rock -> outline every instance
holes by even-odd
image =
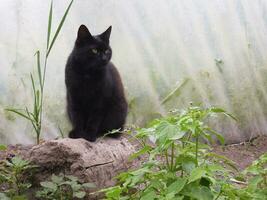
[[[112,178],[120,172],[125,171],[133,165],[128,160],[129,156],[135,152],[137,148],[124,137],[120,137],[119,139],[108,138],[108,137],[95,142],[96,143],[89,142],[83,139],[72,139],[68,138],[48,141],[33,147],[26,156],[32,163],[39,166],[38,171],[34,178],[35,182],[38,183],[41,181],[48,180],[51,175],[61,173],[74,175],[79,178],[81,182],[87,182],[94,183],[98,189],[114,185],[114,181]]]

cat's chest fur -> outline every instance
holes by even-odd
[[[73,84],[73,95],[72,95],[75,100],[81,103],[82,104],[79,105],[84,107],[84,109],[92,107],[96,107],[94,106],[99,105],[105,104],[112,99],[113,88],[112,79],[109,69],[109,64],[107,64],[104,69],[102,69],[98,71],[89,71],[82,74],[76,73],[74,70],[72,74],[72,79],[70,84]]]

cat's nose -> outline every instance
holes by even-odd
[[[102,55],[102,60],[107,60],[108,58],[108,56],[106,55]]]

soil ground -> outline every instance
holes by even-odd
[[[238,169],[241,170],[245,169],[248,166],[255,160],[257,159],[263,154],[267,152],[267,136],[260,136],[258,137],[253,139],[249,142],[245,142],[237,144],[228,145],[224,146],[215,146],[213,149],[214,152],[218,154],[226,156],[226,157],[235,162]]]
[[[249,142],[244,142],[239,144],[235,144],[223,146],[215,146],[213,147],[213,151],[218,154],[223,155],[235,162],[237,167],[239,170],[243,170],[261,155],[266,152],[267,152],[267,136],[261,136],[256,138]],[[22,154],[27,151],[32,147],[32,145],[24,146],[26,145],[8,145],[8,149],[4,151],[0,151],[0,160],[3,160],[17,154]]]

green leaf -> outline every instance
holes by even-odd
[[[51,3],[49,13],[48,23],[47,34],[47,48],[48,50],[50,39],[51,31],[52,21],[53,7],[53,1],[51,1]]]
[[[130,160],[132,160],[140,156],[141,155],[142,155],[150,151],[152,148],[151,146],[145,145],[144,147],[135,153],[130,156]]]
[[[43,88],[42,81],[41,65],[40,62],[40,51],[39,50],[35,53],[37,65],[38,74],[39,82],[40,87]]]
[[[218,159],[222,161],[226,164],[231,167],[235,170],[237,171],[238,170],[236,166],[236,163],[226,157],[222,155],[217,154],[212,152],[210,152],[206,154],[207,159],[209,157],[213,157]]]
[[[181,154],[180,156],[179,154],[179,158],[178,156],[176,160],[176,165],[178,165],[182,166],[182,168],[186,173],[191,174],[192,171],[195,167],[195,162],[196,162],[195,158],[193,154],[191,155]]]
[[[214,198],[214,196],[212,192],[208,187],[202,186],[196,183],[192,183],[185,186],[184,190],[181,192],[186,196],[192,197],[189,199],[204,200],[213,200]]]
[[[72,181],[76,181],[74,182],[78,181],[78,178],[74,176],[70,175],[65,176],[66,178]]]
[[[65,183],[71,186],[72,190],[74,191],[78,191],[82,189],[82,185],[77,182],[69,181],[67,181],[62,184],[64,184]]]
[[[182,138],[185,134],[185,132],[180,131],[178,127],[177,126],[170,123],[166,121],[162,121],[156,128],[156,136],[158,139],[159,143],[161,143],[161,144],[167,139],[176,140]]]
[[[7,146],[2,144],[0,144],[0,151],[3,151],[7,149]]]
[[[204,186],[200,186],[199,188],[193,191],[192,192],[192,197],[193,197],[199,200],[213,200],[213,198],[214,196],[209,188]]]
[[[85,197],[86,193],[83,191],[78,191],[80,192],[76,192],[74,193],[74,197],[80,198],[80,199]]]
[[[258,184],[264,180],[264,177],[263,177],[259,175],[258,175],[254,177],[249,180],[249,188],[253,188],[254,190],[258,188]]]
[[[211,112],[218,113],[225,113],[226,111],[224,109],[216,107],[213,107],[209,109]]]
[[[0,199],[3,200],[10,200],[10,198],[5,195],[5,194],[0,192]]]
[[[120,194],[121,194],[123,189],[119,186],[114,186],[116,187],[107,188],[109,189],[100,190],[100,192],[103,191],[107,193],[105,193],[106,197],[107,197],[111,199],[118,199],[120,198]]]
[[[12,160],[12,164],[15,166],[17,167],[15,168],[22,168],[27,166],[27,164],[28,166],[30,162],[26,160],[24,160],[20,157],[18,156],[16,156],[11,159]]]
[[[194,171],[192,171],[188,181],[188,183],[194,182],[194,181],[198,180],[206,174],[205,168],[204,170],[202,167],[198,167],[194,169],[192,170]]]
[[[214,135],[215,135],[220,142],[221,144],[225,144],[225,140],[223,136],[215,131],[208,127],[205,127],[204,130],[205,130]]]
[[[57,176],[53,174],[51,177],[52,182],[55,183],[59,184],[63,182],[64,181],[63,178],[64,180],[63,176]]]
[[[157,196],[154,190],[152,189],[144,193],[140,199],[141,200],[154,200]]]
[[[24,195],[20,195],[18,196],[14,196],[13,195],[12,200],[28,200],[28,198]]]
[[[236,121],[238,121],[236,117],[231,114],[226,112],[224,109],[215,107],[213,107],[209,109],[211,112],[218,113],[222,113],[228,117],[229,117],[235,120]]]
[[[168,186],[167,191],[169,193],[174,191],[176,193],[174,194],[179,194],[179,193],[184,187],[187,181],[187,179],[185,178],[177,178],[177,180],[173,182],[173,183]]]
[[[49,47],[47,51],[46,57],[48,57],[51,50],[54,44],[54,42],[55,42],[58,35],[63,25],[66,18],[71,7],[73,2],[73,0],[70,1],[72,2],[70,2],[68,7],[65,12],[60,22],[59,26],[58,26],[55,34]]]
[[[11,112],[12,112],[21,116],[24,118],[25,118],[31,121],[32,119],[23,113],[18,110],[22,110],[20,109],[15,109],[9,108],[4,110]]]
[[[81,185],[85,188],[96,188],[95,184],[91,183],[85,183]]]
[[[57,184],[56,184],[52,182],[46,181],[48,182],[41,182],[40,184],[41,186],[52,190],[55,191],[57,190]]]

